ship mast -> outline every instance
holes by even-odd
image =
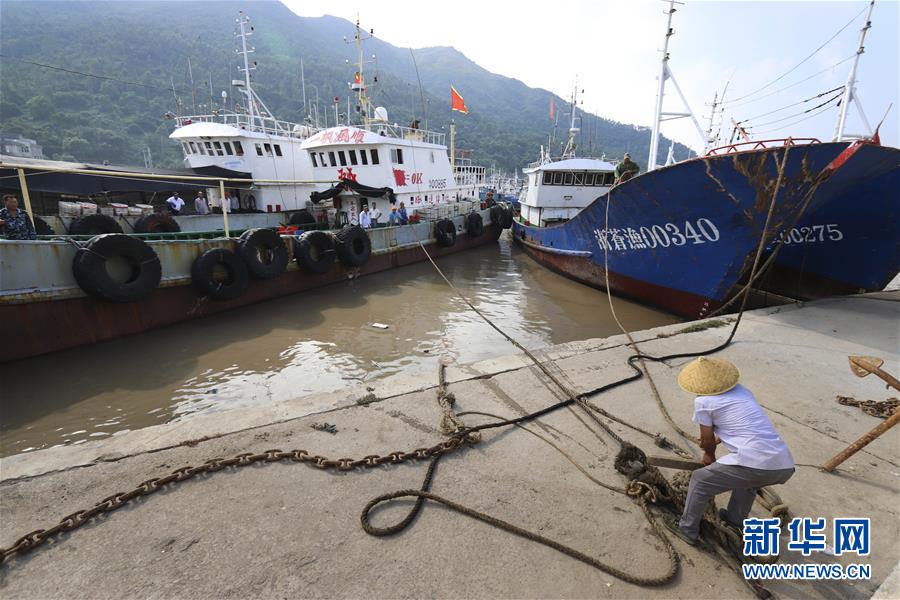
[[[243,68],[239,67],[239,70],[244,73],[245,78],[244,85],[244,92],[247,96],[249,117],[252,126],[255,120],[255,105],[251,83],[250,71],[256,69],[256,63],[254,62],[251,69],[249,58],[249,54],[255,51],[255,48],[248,48],[247,41],[247,37],[253,34],[254,29],[251,25],[249,31],[246,30],[250,20],[249,16],[244,15],[243,11],[239,11],[240,16],[236,20],[240,29],[239,35],[241,42],[241,47],[240,52],[243,59]]]
[[[369,102],[366,93],[366,89],[364,73],[364,63],[362,41],[374,38],[374,30],[370,30],[368,34],[364,34],[360,27],[359,16],[357,16],[355,33],[353,42],[355,43],[357,54],[357,72],[351,85],[351,89],[357,93],[357,109],[361,112],[363,124],[368,127],[370,123],[369,108]],[[344,39],[345,43],[351,43],[346,37]]]
[[[832,141],[842,141],[844,137],[844,132],[849,104],[854,103],[866,129],[871,136],[872,129],[864,113],[855,88],[857,70],[860,57],[864,52],[864,43],[867,32],[871,27],[871,16],[873,11],[875,0],[870,0],[864,24],[860,31],[858,47],[841,100],[841,106]]]
[[[690,117],[701,138],[705,138],[704,133],[688,104],[668,65],[669,57],[668,49],[669,39],[674,33],[672,26],[672,16],[676,11],[674,4],[682,5],[685,3],[672,0],[663,0],[669,3],[669,8],[665,13],[667,17],[667,23],[661,62],[655,111],[648,162],[648,171],[653,170],[657,167],[657,157],[659,145],[660,128],[663,121],[686,117]],[[685,112],[663,112],[663,107],[666,79],[670,79],[683,103]]]
[[[577,106],[577,95],[578,91],[577,84],[577,77],[574,85],[571,106],[571,113],[569,133],[567,143],[562,155],[562,158],[574,158],[575,156],[576,145],[575,138],[580,129],[575,126]]]

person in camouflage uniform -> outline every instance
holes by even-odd
[[[632,161],[629,152],[624,155],[623,161],[617,165],[615,170],[616,182],[619,183],[626,181],[636,175],[640,170],[638,165]]]
[[[7,239],[16,240],[34,240],[37,236],[33,225],[28,215],[22,210],[18,209],[18,200],[16,196],[12,194],[8,194],[3,196],[4,206],[0,211],[0,233],[4,234]]]

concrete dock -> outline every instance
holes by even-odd
[[[360,527],[362,507],[376,495],[420,486],[428,463],[421,461],[346,472],[325,471],[288,461],[226,470],[187,481],[133,502],[0,567],[0,594],[5,598],[273,598],[277,597],[658,598],[753,598],[742,577],[709,554],[673,540],[683,560],[675,581],[650,589],[627,583],[551,549],[428,502],[410,529],[392,537],[370,537]],[[857,409],[836,403],[836,395],[879,401],[895,395],[873,376],[857,379],[849,369],[847,355],[881,356],[892,375],[900,371],[900,291],[747,312],[733,344],[718,354],[735,362],[791,449],[799,466],[792,480],[776,489],[794,516],[872,518],[872,548],[870,557],[782,554],[782,562],[865,563],[872,565],[871,581],[772,581],[765,585],[780,598],[870,598],[900,561],[900,431],[892,429],[829,475],[816,468],[881,421]],[[56,524],[62,517],[180,467],[245,452],[298,448],[333,458],[406,451],[440,442],[436,360],[433,376],[396,376],[369,384],[252,409],[233,410],[139,430],[97,442],[34,452],[0,459],[0,547],[10,546],[21,534]],[[487,431],[482,442],[447,455],[436,470],[434,493],[545,536],[637,576],[660,576],[669,567],[664,548],[633,500],[594,484],[562,454],[528,432],[510,428]],[[533,364],[511,347],[509,356],[469,365],[451,365],[447,371],[456,411],[481,411],[512,418],[559,401],[559,394]],[[620,488],[626,481],[612,466],[618,445],[575,408],[556,411],[527,426],[559,447],[596,479]],[[589,390],[631,374],[625,360],[632,353],[624,336],[562,344],[535,353],[574,390]],[[590,398],[609,413],[686,445],[663,419],[645,379]],[[726,318],[704,327],[676,325],[635,333],[643,352],[656,355],[705,350],[723,342],[732,325]],[[679,389],[674,378],[686,359],[648,366],[674,421],[692,433],[692,397]],[[413,502],[405,500],[373,512],[373,524],[383,527],[402,518]],[[618,435],[652,453],[663,453],[646,436],[611,421]],[[896,573],[879,593],[883,598],[900,598]],[[465,415],[465,424],[485,423],[489,417]],[[312,428],[327,421],[337,433]],[[506,342],[486,326],[484,335]]]

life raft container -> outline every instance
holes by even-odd
[[[145,242],[137,238],[122,234],[103,234],[93,238],[77,251],[73,263],[73,274],[78,284],[85,293],[96,298],[116,303],[135,302],[148,296],[158,285],[161,279],[162,270],[159,258],[152,248]],[[112,260],[121,264],[121,269],[109,269],[107,263]],[[113,274],[120,271],[125,276],[117,277]]]

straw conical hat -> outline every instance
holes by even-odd
[[[729,360],[701,357],[690,363],[682,369],[678,377],[678,384],[684,390],[697,395],[717,395],[729,391],[737,385],[740,377],[739,369]]]

